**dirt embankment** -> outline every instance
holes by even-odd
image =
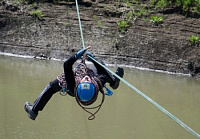
[[[164,14],[158,11],[152,11],[149,16],[160,16],[164,17],[163,23],[159,26],[154,26],[147,20],[140,18],[134,18],[132,21],[131,26],[125,34],[121,34],[116,27],[117,22],[121,20],[123,15],[126,11],[127,7],[125,3],[118,4],[116,9],[116,2],[105,0],[82,0],[79,4],[79,8],[83,32],[85,44],[85,46],[92,46],[91,50],[97,58],[103,58],[106,63],[119,64],[123,64],[159,70],[189,74],[196,76],[200,75],[200,47],[189,47],[189,37],[196,34],[200,35],[200,18],[194,18],[186,17],[177,13],[173,13],[173,10],[169,11]],[[25,6],[14,6],[15,4],[2,1],[0,4],[0,52],[4,52],[24,55],[28,55],[50,59],[52,58],[63,59],[82,48],[82,46],[78,20],[75,3],[73,2],[60,2],[55,5],[51,3],[38,3],[36,8],[42,11],[44,16],[41,20],[36,22],[29,13],[31,7]]]

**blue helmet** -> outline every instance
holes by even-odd
[[[77,88],[77,94],[80,100],[84,102],[87,102],[92,100],[95,94],[95,88],[94,84],[87,82],[83,82],[79,84]]]

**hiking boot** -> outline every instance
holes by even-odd
[[[33,106],[28,102],[26,102],[24,108],[27,113],[29,118],[33,120],[35,120],[38,114],[39,113],[35,112],[32,110]]]
[[[110,85],[113,89],[117,89],[119,87],[120,79],[119,80],[116,76],[115,79],[115,83],[114,84],[110,84]],[[122,78],[123,78],[124,72],[123,68],[119,67],[118,67],[115,73]]]

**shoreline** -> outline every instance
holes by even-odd
[[[161,73],[172,75],[183,76],[193,77],[192,76],[191,74],[178,73],[166,71],[160,70],[151,69],[142,67],[131,66],[122,64],[118,64],[118,66],[124,67],[126,68],[137,69],[143,71],[147,71]],[[0,55],[12,57],[24,58],[29,59],[36,59],[45,60],[60,61],[64,61],[60,59],[51,58],[51,59],[40,57],[31,56],[27,55],[21,55],[10,53],[8,53],[0,52]],[[113,67],[117,64],[106,64],[108,66]]]

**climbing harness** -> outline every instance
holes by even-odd
[[[135,87],[119,76],[105,66],[90,56],[87,56],[96,62],[107,70],[119,79],[128,86],[144,98],[156,107],[161,111],[171,118],[173,120],[178,123],[178,124],[184,128],[193,135],[199,139],[200,139],[200,135],[188,126],[169,112],[160,105],[154,101],[142,92]],[[80,16],[78,7],[78,3],[77,0],[74,1],[76,1],[76,5],[77,11],[79,22],[80,31],[81,35],[83,48],[85,48],[83,36],[81,25]]]
[[[64,73],[60,74],[62,75],[57,76],[57,79],[59,83],[59,86],[63,88],[60,90],[60,95],[65,96],[68,94],[67,91],[67,83],[66,82]]]

